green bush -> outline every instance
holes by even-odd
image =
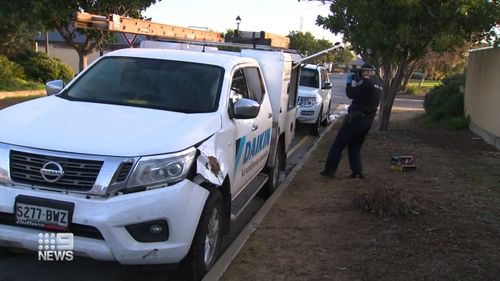
[[[405,91],[404,94],[409,95],[416,95],[418,92],[418,88],[415,86],[408,86]]]
[[[44,53],[40,52],[36,52],[29,50],[27,50],[14,57],[14,61],[20,64],[24,69],[24,71],[28,79],[44,83],[48,81],[54,80],[61,79],[67,82],[73,78],[74,74],[68,65],[61,63],[59,59],[50,58]]]
[[[443,124],[448,127],[456,129],[466,128],[468,125],[468,120],[464,115],[464,95],[460,88],[465,86],[465,74],[455,75],[444,79],[442,85],[435,87],[429,91],[424,100],[425,118],[429,124]]]
[[[4,56],[0,56],[0,80],[6,81],[9,80],[13,80],[17,78],[22,79],[25,77],[24,72],[22,67],[16,63],[11,61],[6,57]]]

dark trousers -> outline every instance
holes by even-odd
[[[373,123],[373,117],[369,116],[364,116],[352,117],[348,115],[344,117],[344,122],[330,148],[325,165],[324,171],[329,174],[335,174],[339,164],[343,150],[347,147],[348,149],[348,154],[349,162],[352,173],[357,174],[361,174],[363,170],[362,166],[361,149],[365,139]]]

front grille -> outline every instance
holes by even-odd
[[[87,191],[91,190],[96,180],[104,161],[85,160],[79,159],[57,157],[16,151],[10,151],[10,174],[13,182],[38,186],[79,191]],[[52,161],[59,163],[62,167],[64,171],[63,177],[56,182],[51,183],[46,181],[42,176],[40,171],[45,163]]]
[[[70,232],[77,236],[85,237],[100,240],[104,240],[103,236],[97,228],[87,225],[71,223],[68,230],[64,232]],[[20,227],[31,228],[35,228],[33,227],[23,225],[19,225],[15,223],[15,215],[8,213],[0,212],[0,225],[7,225]]]
[[[120,172],[116,180],[117,183],[125,181],[128,175],[129,174],[132,167],[132,163],[130,162],[126,162],[121,165]]]

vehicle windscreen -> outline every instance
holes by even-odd
[[[318,75],[317,70],[304,68],[301,71],[300,80],[299,85],[302,86],[313,87],[318,88],[319,86]]]
[[[151,108],[172,111],[191,113],[213,112],[217,110],[224,69],[217,66],[168,60],[124,57],[108,57],[97,62],[66,91],[58,96],[71,100]]]

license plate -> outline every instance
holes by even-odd
[[[16,220],[16,224],[30,227],[34,227],[55,230],[67,230],[71,222],[74,205],[73,203],[53,200],[49,199],[32,197],[21,195],[16,197],[14,209]]]

